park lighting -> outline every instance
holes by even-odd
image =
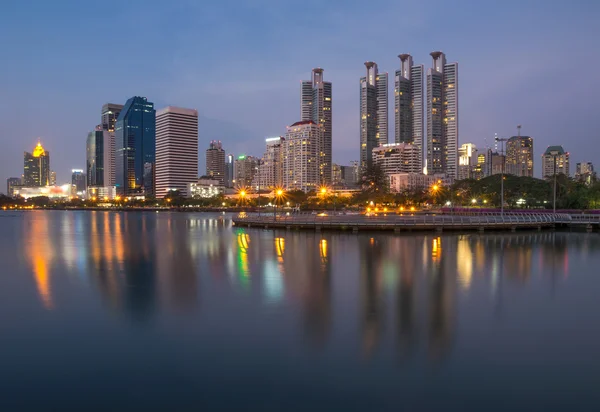
[[[120,201],[121,200],[120,196],[116,196],[115,199],[115,201]]]
[[[321,187],[320,189],[320,193],[323,195],[327,193],[327,188],[325,187]]]
[[[283,194],[284,193],[282,189],[278,189],[276,192],[276,195],[279,197],[281,197]]]
[[[476,204],[477,203],[477,199],[473,198],[472,201],[473,204]]]
[[[483,203],[486,204],[487,204],[487,200],[483,200]]]
[[[240,191],[239,195],[241,196],[239,197],[243,197],[242,198],[246,196],[246,193],[243,189],[242,191]]]
[[[434,184],[432,188],[432,189],[434,192],[438,190],[439,188],[440,187],[436,184]]]

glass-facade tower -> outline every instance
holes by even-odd
[[[134,195],[154,196],[155,155],[156,149],[156,114],[153,103],[147,101],[145,97],[134,96],[128,100],[121,111],[115,125],[116,157],[116,188],[118,194],[127,196]]]

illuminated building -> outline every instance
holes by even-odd
[[[422,160],[423,154],[424,111],[423,100],[423,75],[424,69],[423,65],[413,65],[413,60],[411,54],[402,54],[398,56],[401,61],[401,68],[395,72],[395,143],[412,143],[417,147],[419,154],[416,165],[412,168],[420,174],[423,168]]]
[[[234,174],[234,156],[231,154],[227,154],[225,160],[225,187],[230,188],[234,187],[233,186]]]
[[[71,185],[69,184],[59,186],[35,186],[31,187],[23,186],[14,188],[14,192],[15,196],[20,196],[26,199],[31,198],[44,196],[45,197],[57,199],[68,199],[71,195]]]
[[[186,196],[188,182],[193,184],[198,178],[198,114],[197,110],[169,106],[157,112],[156,119],[156,198],[162,198],[171,190],[176,190]]]
[[[312,80],[301,82],[301,121],[313,121],[318,127],[318,138],[317,145],[319,177],[320,184],[330,185],[332,181],[332,163],[332,83],[323,81],[323,68],[316,68],[312,70]]]
[[[306,121],[299,121],[287,127],[287,131],[283,145],[283,186],[288,190],[300,190],[306,192],[316,189],[321,184],[319,172],[318,157],[318,136],[319,130],[317,125],[311,120]]]
[[[50,185],[52,186],[56,186],[57,176],[55,171],[51,171],[50,174]]]
[[[32,153],[24,152],[24,174],[23,185],[27,187],[44,186],[50,185],[50,153],[44,149],[40,143],[38,143]]]
[[[72,177],[71,182],[72,188],[72,192],[77,195],[80,196],[84,195],[86,191],[86,175],[83,170],[79,169],[72,169]]]
[[[437,51],[431,53],[433,60],[433,67],[427,70],[427,167],[430,174],[444,173],[451,177],[456,178],[457,174],[458,124],[458,63],[446,63],[445,53]]]
[[[517,176],[522,176],[533,177],[533,139],[528,136],[522,136],[512,136],[506,143],[505,173]]]
[[[113,133],[115,129],[115,125],[120,113],[124,106],[119,104],[107,103],[103,105],[101,112],[101,125],[102,129]]]
[[[400,193],[406,190],[412,190],[428,188],[436,184],[447,187],[453,184],[453,179],[448,177],[444,174],[430,175],[415,173],[397,173],[388,175],[388,177],[390,192],[395,193]]]
[[[258,167],[258,170],[253,179],[252,184],[252,189],[281,187],[283,182],[283,162],[282,149],[284,138],[281,137],[266,138],[266,151]]]
[[[360,152],[361,166],[364,168],[370,166],[372,162],[372,152],[374,148],[388,143],[388,73],[378,73],[377,63],[372,62],[366,62],[365,66],[367,70],[366,76],[360,78],[360,138],[361,148]]]
[[[254,177],[257,172],[257,169],[259,165],[259,159],[253,156],[239,155],[234,161],[234,187],[239,188],[243,188],[250,187],[253,181]]]
[[[219,181],[220,185],[225,185],[225,170],[226,166],[225,161],[225,152],[220,141],[211,141],[209,147],[206,151],[206,176],[210,177]]]
[[[418,159],[420,154],[417,146],[409,143],[392,143],[382,145],[373,149],[372,160],[374,165],[376,165],[380,167],[386,176],[398,173],[420,173]]]
[[[116,188],[115,186],[101,187],[98,186],[94,187],[88,187],[87,192],[87,199],[103,199],[107,198],[111,200],[115,199],[117,195]]]
[[[504,173],[506,173],[506,155],[497,152],[493,152],[490,156],[491,160],[490,165],[490,174],[493,175]]]
[[[582,162],[576,164],[575,179],[581,181],[585,182],[587,184],[591,184],[595,180],[596,176],[592,162]]]
[[[154,105],[144,97],[135,96],[129,99],[121,111],[115,125],[115,145],[116,149],[115,184],[119,195],[141,195],[148,196],[154,194],[155,154],[156,144],[156,119]]]
[[[200,178],[195,182],[187,184],[187,197],[194,198],[211,198],[220,194],[224,194],[224,189],[220,182],[216,179],[204,178]]]
[[[334,164],[332,168],[332,182],[333,186],[348,188],[349,187],[355,187],[358,181],[358,177],[356,173],[356,168],[353,166],[349,166]]]
[[[544,179],[552,177],[556,174],[563,174],[568,177],[570,176],[569,160],[570,156],[568,152],[565,152],[562,146],[549,146],[542,156],[542,178]]]
[[[473,178],[473,169],[476,165],[477,157],[477,151],[476,146],[472,143],[463,143],[458,152],[458,166],[457,179],[462,180],[466,179]]]
[[[14,191],[20,187],[22,186],[22,182],[21,178],[12,177],[7,179],[7,193],[6,191],[7,196],[13,197],[15,196]]]

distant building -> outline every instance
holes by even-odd
[[[88,187],[87,190],[86,195],[88,199],[101,200],[114,200],[117,196],[116,186],[104,186],[102,187]]]
[[[115,131],[115,126],[120,113],[124,106],[119,104],[107,103],[102,106],[101,115],[101,124],[102,130],[113,132]]]
[[[423,65],[413,65],[413,57],[409,54],[402,54],[398,56],[401,61],[401,68],[395,72],[395,143],[411,143],[416,146],[419,153],[418,164],[414,167],[421,173],[423,166],[423,143],[424,121],[424,90],[423,83],[424,69]]]
[[[310,120],[297,122],[287,127],[287,131],[283,145],[283,186],[288,190],[300,190],[306,192],[317,189],[321,185],[318,162],[318,139],[319,129],[315,122]]]
[[[7,196],[14,197],[15,195],[14,193],[16,189],[22,187],[22,182],[21,178],[13,177],[7,179],[7,193],[6,191]]]
[[[225,186],[225,151],[222,147],[222,143],[219,141],[211,141],[209,147],[206,151],[206,176],[219,181],[220,186]]]
[[[50,171],[50,185],[52,186],[56,186],[57,180],[57,176],[55,171]]]
[[[234,156],[231,154],[227,154],[225,160],[225,187],[228,188],[233,188],[234,172]]]
[[[71,184],[72,188],[72,194],[79,196],[84,196],[86,191],[87,186],[86,175],[83,170],[79,169],[73,169],[72,172]]]
[[[458,166],[457,179],[461,180],[473,178],[473,170],[477,163],[477,151],[476,146],[472,143],[465,143],[460,146],[458,153]]]
[[[23,186],[28,187],[41,187],[50,185],[50,153],[44,149],[39,142],[32,152],[24,152],[24,173]]]
[[[86,142],[86,166],[87,186],[92,187],[110,185],[108,180],[109,173],[105,166],[106,161],[110,162],[110,157],[113,155],[110,152],[110,144],[105,146],[104,141],[105,135],[101,125],[97,125],[94,131],[89,132]]]
[[[360,140],[361,146],[360,151],[361,167],[366,168],[372,164],[372,152],[375,147],[388,143],[388,73],[379,73],[377,64],[373,62],[366,62],[365,66],[367,70],[366,76],[360,78]]]
[[[585,182],[587,184],[591,184],[596,178],[596,173],[593,166],[592,162],[583,162],[576,164],[576,168],[575,179],[581,181]]]
[[[71,184],[66,184],[61,186],[41,186],[27,187],[25,186],[15,187],[14,192],[14,196],[20,196],[26,199],[38,197],[47,197],[53,199],[68,199],[71,195]]]
[[[107,103],[102,106],[101,113],[101,124],[98,126],[103,130],[102,142],[103,152],[102,150],[103,175],[102,182],[99,186],[113,187],[116,182],[116,151],[115,128],[116,122],[124,106],[119,104]]]
[[[533,145],[533,139],[528,136],[522,136],[512,136],[506,143],[506,158],[505,173],[523,177],[533,177],[534,166]]]
[[[263,157],[260,161],[257,172],[254,177],[251,185],[253,189],[263,189],[279,187],[283,186],[283,154],[282,150],[284,139],[283,137],[266,138],[266,151]]]
[[[491,175],[491,171],[492,153],[491,149],[488,148],[477,152],[476,160],[475,164],[472,168],[472,173],[471,178],[478,180],[487,177]]]
[[[506,167],[506,156],[497,152],[491,152],[491,156],[490,175],[503,174],[501,173],[507,174]]]
[[[419,161],[420,151],[416,145],[407,143],[390,143],[374,148],[372,156],[373,164],[379,166],[386,175],[401,173],[420,173],[419,167],[420,163]]]
[[[312,79],[308,81],[302,81],[301,86],[301,121],[313,121],[318,128],[318,138],[316,142],[318,155],[316,160],[318,164],[320,184],[330,185],[332,181],[332,103],[332,83],[323,80],[323,74],[324,70],[321,68],[316,68],[312,70]]]
[[[427,166],[429,175],[444,173],[453,178],[457,177],[458,126],[459,122],[458,111],[458,63],[446,63],[445,54],[439,51],[431,52],[432,60],[432,68],[428,69],[427,77]]]
[[[569,160],[570,156],[568,152],[565,152],[562,146],[549,146],[542,156],[542,178],[545,179],[559,174],[563,174],[567,176],[570,176]]]
[[[392,193],[400,193],[407,190],[416,190],[429,188],[436,184],[443,186],[450,186],[454,181],[454,179],[448,177],[444,174],[427,175],[419,173],[398,173],[396,174],[392,174],[388,176],[389,182],[389,188]]]
[[[144,97],[135,96],[128,100],[121,111],[115,125],[116,169],[115,184],[119,195],[129,196],[133,195],[154,196],[155,163],[156,145],[156,113],[153,104]]]
[[[175,190],[187,197],[188,183],[196,182],[198,178],[198,110],[169,106],[156,112],[156,198],[162,198],[170,191]]]
[[[239,155],[234,161],[234,188],[250,188],[255,176],[258,171],[260,163],[260,159],[254,156],[243,155]]]
[[[224,193],[224,188],[221,181],[204,176],[200,178],[195,182],[191,183],[188,183],[187,187],[186,194],[188,198],[193,198],[197,199],[204,198],[211,198],[219,195]]]

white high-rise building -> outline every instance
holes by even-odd
[[[544,179],[552,177],[555,175],[563,174],[568,177],[570,176],[570,154],[564,151],[563,146],[549,146],[542,156],[542,178]]]
[[[473,170],[477,164],[478,159],[476,146],[472,143],[465,143],[460,146],[458,153],[458,164],[457,179],[460,180],[469,179],[474,177]]]
[[[443,173],[451,177],[457,178],[458,148],[459,135],[458,128],[458,63],[446,63],[445,53],[436,51],[431,53],[433,61],[432,68],[428,69],[427,76],[427,167],[429,174]]]
[[[374,148],[388,143],[389,124],[388,123],[388,73],[379,73],[377,64],[373,62],[366,62],[365,65],[367,72],[365,77],[361,77],[360,82],[360,155],[361,168],[365,168],[372,164],[372,152]]]
[[[306,120],[297,122],[287,127],[287,131],[283,145],[283,186],[288,190],[300,190],[306,192],[317,189],[321,184],[318,161],[318,149],[319,129],[316,123],[311,120]]]
[[[421,173],[423,166],[423,142],[424,120],[424,94],[423,77],[424,69],[423,65],[413,65],[413,57],[409,54],[402,54],[398,56],[401,61],[401,68],[395,72],[395,88],[394,92],[395,102],[395,143],[411,143],[415,145],[420,154],[417,159],[418,164],[413,168]]]
[[[374,149],[372,156],[374,165],[378,165],[382,170],[386,176],[399,173],[420,173],[417,160],[419,153],[417,146],[409,143],[392,143],[390,144],[385,144]]]
[[[282,146],[285,139],[281,137],[266,138],[266,151],[260,162],[260,164],[252,182],[252,188],[257,190],[270,188],[281,187],[283,183],[283,159]]]
[[[198,115],[197,110],[169,106],[156,112],[156,198],[162,198],[171,190],[178,190],[182,195],[187,196],[188,184],[198,181]]]

